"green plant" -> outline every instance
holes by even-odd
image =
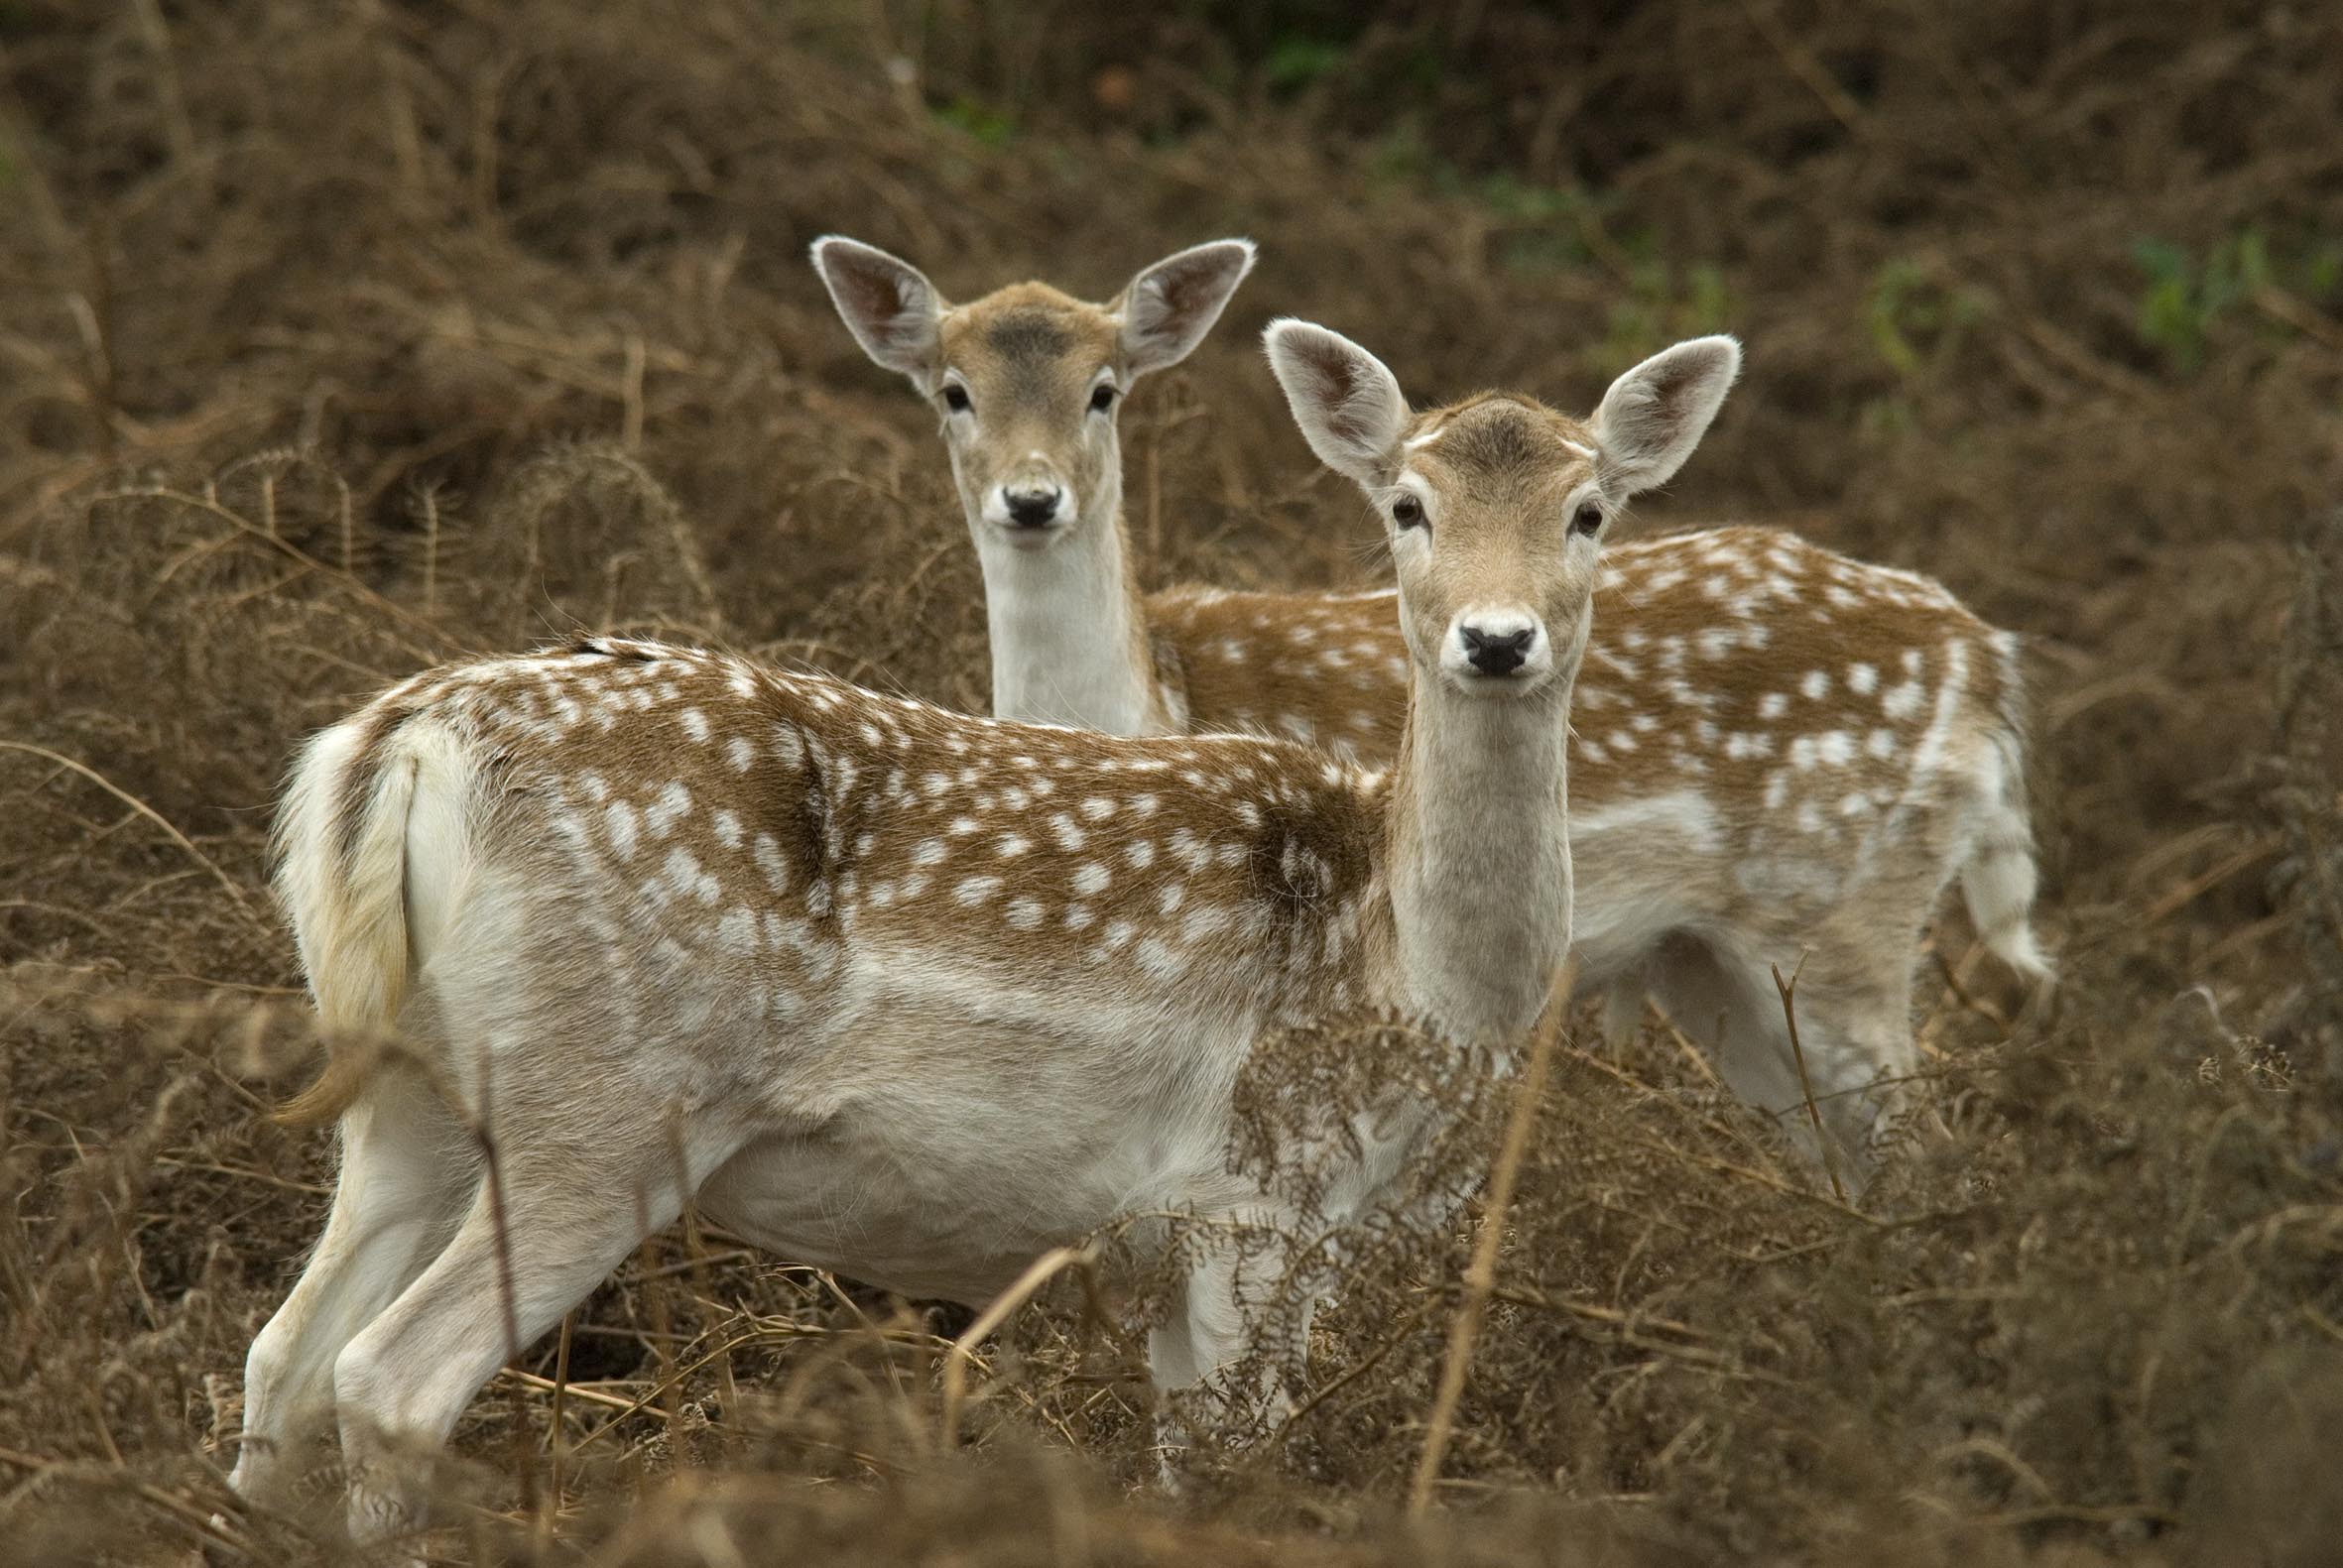
[[[1978,321],[1990,312],[1991,297],[1976,287],[1948,283],[1932,270],[1907,257],[1888,261],[1875,276],[1865,302],[1864,323],[1875,351],[1902,379],[1914,379],[1951,356]]]
[[[1733,298],[1721,268],[1710,262],[1695,262],[1679,268],[1662,260],[1640,260],[1633,265],[1628,298],[1611,308],[1600,368],[1609,374],[1624,369],[1679,339],[1725,330],[1735,313]],[[1640,237],[1631,249],[1649,248],[1649,236]]]
[[[1016,124],[1008,112],[966,97],[958,97],[932,111],[938,119],[962,131],[985,146],[997,148],[1008,145],[1017,135]]]
[[[1597,204],[1595,196],[1580,186],[1551,186],[1526,181],[1507,171],[1486,176],[1475,188],[1483,204],[1504,221],[1499,240],[1498,259],[1513,270],[1529,272],[1580,267],[1592,259],[1584,236],[1586,224]]]
[[[1274,97],[1291,97],[1334,71],[1345,60],[1348,51],[1343,44],[1307,37],[1289,37],[1274,46],[1263,63],[1264,82]]]
[[[2249,227],[2214,244],[2199,266],[2183,247],[2157,240],[2142,240],[2134,246],[2134,260],[2149,279],[2140,299],[2138,321],[2140,333],[2162,352],[2174,369],[2189,373],[2201,365],[2207,334],[2214,323],[2273,280],[2269,248],[2260,228]]]

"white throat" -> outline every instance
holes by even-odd
[[[1120,525],[1120,484],[1104,486],[1069,530],[1041,548],[1022,548],[982,522],[972,523],[985,588],[995,717],[1072,725],[1119,735],[1160,733],[1164,716]]]
[[[1566,754],[1571,670],[1537,692],[1516,700],[1471,698],[1417,663],[1405,757],[1406,785],[1397,796],[1392,888],[1401,976],[1410,1005],[1443,1033],[1461,1043],[1510,1046],[1535,1023],[1570,943],[1572,877],[1567,830]]]

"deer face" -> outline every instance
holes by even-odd
[[[1485,395],[1418,415],[1410,411],[1390,371],[1361,347],[1321,327],[1281,320],[1268,331],[1269,355],[1299,425],[1322,461],[1362,485],[1386,526],[1398,579],[1404,636],[1415,663],[1459,691],[1487,697],[1522,696],[1573,675],[1589,635],[1600,543],[1631,495],[1665,481],[1696,445],[1739,369],[1739,349],[1731,338],[1711,337],[1677,345],[1620,377],[1590,422],[1573,421],[1525,396]]]
[[[1041,549],[1090,529],[1111,527],[1120,503],[1120,457],[1116,419],[1124,395],[1137,377],[1184,359],[1213,323],[1254,259],[1249,242],[1224,240],[1179,253],[1141,272],[1111,303],[1089,304],[1037,282],[1010,286],[965,305],[946,305],[924,276],[903,261],[850,240],[831,236],[815,243],[812,257],[843,319],[875,361],[908,376],[938,412],[966,517],[979,544]]]
[[[1116,416],[1129,370],[1114,324],[1103,311],[1041,285],[1027,283],[946,312],[940,323],[935,398],[965,515],[980,535],[988,529],[1022,546],[1038,547],[1107,502],[1109,516],[1121,474]]]

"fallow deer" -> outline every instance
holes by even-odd
[[[1606,1033],[1632,1029],[1649,990],[1680,1028],[1706,1045],[1728,1084],[1814,1152],[1783,1004],[1769,970],[1797,971],[1796,1018],[1830,1140],[1858,1177],[1874,1156],[1873,1136],[1913,1066],[1911,981],[1922,932],[1955,877],[1987,946],[2029,982],[2049,973],[2029,921],[2037,882],[2025,777],[2026,708],[2019,644],[1926,577],[1850,560],[1783,532],[1734,527],[1610,546],[1570,746],[1581,983],[1609,993]],[[984,576],[997,716],[1079,723],[1118,734],[1251,732],[1294,738],[1359,761],[1388,761],[1401,735],[1408,669],[1391,593],[1264,593],[1181,586],[1143,596],[1122,512],[1116,411],[1135,378],[1182,359],[1206,334],[1254,261],[1251,243],[1229,239],[1184,250],[1144,270],[1103,306],[1028,282],[953,306],[908,262],[834,235],[815,242],[812,261],[865,352],[934,402]]]
[[[1390,770],[1371,773],[1293,743],[1253,737],[1129,738],[966,716],[716,653],[609,638],[415,675],[310,741],[295,763],[281,819],[281,889],[323,1025],[400,1032],[408,1055],[340,1055],[294,1112],[341,1122],[342,1168],[325,1232],[300,1282],[250,1350],[240,1490],[267,1495],[307,1425],[337,1415],[355,1532],[375,1538],[417,1521],[413,1455],[440,1443],[482,1383],[685,1205],[775,1252],[914,1295],[984,1303],[1045,1249],[1136,1215],[1277,1223],[1275,1190],[1231,1170],[1232,1084],[1265,1033],[1350,1015],[1403,1017],[1458,1050],[1505,1052],[1534,1023],[1570,940],[1565,737],[1609,518],[1689,455],[1739,369],[1730,338],[1686,342],[1626,373],[1585,423],[1515,397],[1412,415],[1383,364],[1334,332],[1292,320],[1270,329],[1269,354],[1310,444],[1384,510],[1400,585],[1392,609],[1411,663],[1403,737]],[[1149,1340],[1159,1386],[1211,1386],[1246,1341],[1259,1255],[1209,1246],[1189,1259],[1184,1303]],[[1418,1098],[1324,1149],[1350,1212],[1375,1204],[1440,1113]],[[496,1152],[492,1184],[468,1128],[481,1124]]]

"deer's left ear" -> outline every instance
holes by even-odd
[[[1607,392],[1591,423],[1602,452],[1604,479],[1617,490],[1628,495],[1664,484],[1688,457],[1706,431],[1738,374],[1741,362],[1740,346],[1731,336],[1715,335],[1682,342],[1652,357],[1621,376]]]
[[[1229,239],[1197,245],[1156,263],[1137,274],[1108,309],[1120,322],[1128,371],[1135,376],[1171,366],[1185,358],[1208,332],[1255,262],[1255,247],[1249,240]]]

